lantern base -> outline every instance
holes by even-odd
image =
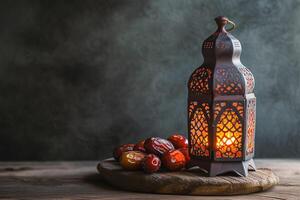
[[[239,175],[242,176],[247,176],[248,174],[248,170],[251,170],[256,171],[256,167],[253,159],[249,159],[251,160],[244,161],[224,162],[207,161],[199,160],[192,160],[189,167],[197,166],[201,169],[207,172],[209,177],[210,176],[212,177],[215,176],[228,172],[234,172]],[[250,169],[249,167],[250,165]]]

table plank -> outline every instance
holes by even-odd
[[[280,183],[272,189],[265,192],[247,195],[233,196],[215,196],[211,197],[205,196],[184,196],[166,195],[148,194],[129,192],[119,190],[108,185],[101,178],[98,174],[96,169],[97,161],[72,162],[0,162],[0,198],[15,199],[104,199],[120,199],[124,200],[131,199],[151,199],[155,198],[162,199],[195,199],[199,200],[206,199],[247,199],[252,200],[269,199],[300,199],[300,159],[256,159],[256,166],[270,168],[280,177]]]

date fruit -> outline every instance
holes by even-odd
[[[189,156],[188,148],[181,148],[177,150],[181,151],[183,154],[184,154],[186,163],[186,167],[187,167],[190,161],[190,154]]]
[[[162,159],[163,166],[167,169],[171,171],[178,171],[184,168],[186,164],[185,157],[183,153],[181,151],[177,150],[172,150],[163,154]]]
[[[147,155],[139,151],[129,151],[127,152],[123,152],[120,158],[120,164],[124,169],[129,170],[137,170],[141,169],[143,160],[145,157]]]
[[[118,161],[121,156],[123,152],[132,151],[133,151],[133,149],[135,145],[136,144],[125,144],[123,145],[122,145],[114,149],[113,153],[113,157]]]
[[[153,154],[150,154],[146,155],[143,161],[142,167],[144,171],[144,172],[148,173],[152,173],[156,172],[160,169],[161,163],[161,161],[159,157]]]
[[[143,140],[141,141],[136,144],[135,145],[133,149],[133,150],[137,151],[146,152],[146,149],[144,147],[145,140]]]
[[[175,149],[183,148],[187,148],[188,146],[188,140],[182,135],[178,134],[174,134],[172,135],[167,139],[174,145]]]
[[[168,140],[157,137],[153,137],[146,139],[144,145],[145,148],[147,153],[151,153],[156,155],[158,156],[162,156],[164,153],[174,149],[174,148],[173,144],[169,141]]]

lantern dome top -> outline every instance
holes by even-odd
[[[253,92],[254,86],[254,78],[251,72],[240,61],[241,50],[242,50],[240,41],[228,32],[235,28],[235,24],[226,17],[220,16],[215,18],[218,27],[216,31],[203,42],[202,48],[202,52],[204,59],[204,63],[192,73],[188,84],[189,92],[194,93],[197,95],[211,95],[215,96],[222,95],[245,95]],[[226,24],[231,24],[231,28],[226,29]]]

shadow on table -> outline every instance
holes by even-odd
[[[102,187],[103,189],[112,190],[116,190],[118,189],[112,186],[99,175],[101,174],[95,173],[94,174],[90,174],[83,177],[83,181],[86,183],[91,184],[98,187]]]

